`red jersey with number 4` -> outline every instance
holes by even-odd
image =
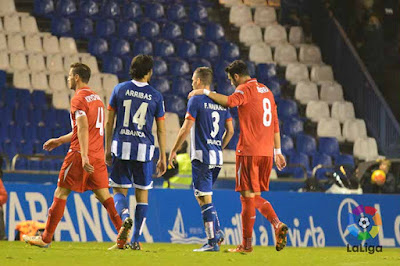
[[[104,141],[104,105],[99,95],[98,95],[88,87],[85,87],[77,90],[71,101],[71,110],[70,114],[71,120],[71,125],[73,129],[73,133],[70,148],[73,151],[80,151],[80,146],[77,134],[77,127],[76,120],[78,116],[86,115],[88,122],[89,137],[88,150],[88,156],[96,158],[104,158],[104,149],[103,145]]]
[[[279,132],[279,122],[277,114],[277,109],[273,94],[265,85],[258,83],[256,79],[250,79],[245,83],[238,86],[233,94],[228,97],[228,107],[238,107],[240,131],[239,141],[237,145],[236,154],[242,156],[273,156],[274,140],[274,134]]]

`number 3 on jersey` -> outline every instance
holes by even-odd
[[[213,113],[212,111],[213,125],[213,129],[210,134],[212,138],[215,138],[219,131],[219,126],[220,116],[218,112],[214,111]]]
[[[146,116],[148,105],[148,103],[144,102],[143,102],[138,109],[132,119],[132,123],[137,124],[138,129],[141,130],[146,123]],[[123,101],[123,105],[125,108],[123,126],[125,127],[129,127],[129,121],[131,106],[132,100],[125,100]]]
[[[269,127],[271,124],[272,120],[271,103],[269,99],[268,98],[264,98],[263,101],[263,107],[264,111],[263,116],[263,123],[265,127]]]

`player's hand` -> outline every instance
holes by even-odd
[[[275,156],[275,163],[279,171],[280,171],[286,167],[286,162],[285,158],[282,154],[278,154],[276,155]]]
[[[171,151],[169,157],[168,161],[168,165],[172,167],[172,168],[176,168],[175,167],[173,163],[174,159],[175,161],[177,156],[176,151]]]
[[[46,141],[43,145],[43,149],[47,151],[51,151],[56,148],[60,146],[62,144],[60,140],[57,138],[52,138],[54,139],[50,139]]]
[[[189,93],[188,98],[189,99],[194,96],[198,95],[202,95],[204,94],[204,90],[202,89],[196,89],[198,90],[194,90]]]
[[[94,167],[90,164],[89,159],[87,156],[82,156],[82,166],[84,170],[90,174],[92,174],[94,171]]]
[[[112,157],[111,152],[106,152],[105,155],[105,162],[107,166],[111,166],[112,164]]]
[[[160,159],[157,164],[156,169],[156,171],[157,177],[161,177],[166,171],[167,169],[166,160],[164,159]]]

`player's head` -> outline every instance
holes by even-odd
[[[78,88],[85,86],[89,82],[91,74],[91,70],[87,65],[80,63],[74,63],[70,65],[70,69],[68,79],[68,86],[71,90],[75,90]]]
[[[192,86],[194,90],[199,89],[206,87],[208,87],[209,88],[212,82],[213,74],[212,69],[208,67],[198,67],[194,72],[192,78]]]
[[[228,75],[228,79],[230,80],[232,85],[236,87],[244,83],[250,78],[247,66],[245,62],[241,60],[235,60],[225,68],[225,73],[226,71]]]
[[[140,80],[144,80],[145,82],[149,82],[151,78],[153,72],[152,71],[154,62],[152,56],[146,55],[137,55],[132,59],[129,73],[132,79],[139,81]]]
[[[386,159],[382,160],[381,161],[379,167],[379,169],[385,172],[386,173],[388,173],[390,169],[391,165],[391,161]]]

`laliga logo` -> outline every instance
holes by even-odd
[[[379,227],[377,227],[382,225],[382,221],[380,216],[376,209],[372,207],[368,206],[359,205],[357,208],[353,209],[352,213],[349,212],[349,224],[348,229],[350,234],[358,238],[358,240],[366,240],[370,238],[374,238],[378,235],[379,231]],[[360,217],[358,220],[358,224],[362,229],[366,230],[370,226],[370,222],[368,217],[364,217],[364,212],[369,215],[373,216],[373,220],[374,224],[369,232],[362,232],[356,224],[354,217]]]

